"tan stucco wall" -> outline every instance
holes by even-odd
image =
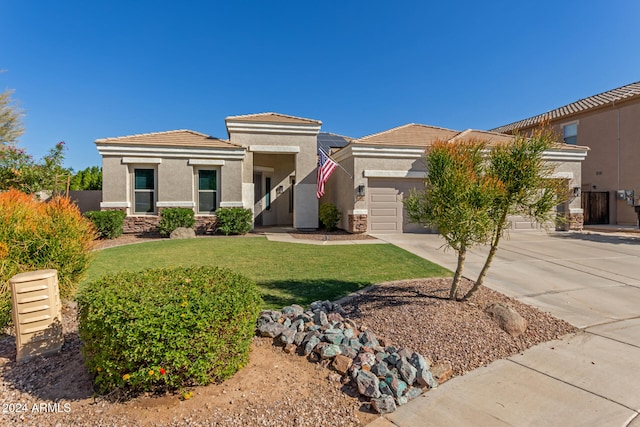
[[[103,189],[102,202],[126,202],[130,200],[127,193],[128,169],[127,164],[122,164],[122,157],[118,156],[106,156],[102,158],[103,178]]]
[[[353,173],[354,158],[350,157],[338,163],[345,169],[338,168],[331,176],[325,187],[325,195],[321,198],[320,203],[332,203],[338,208],[341,214],[341,220],[337,227],[344,230],[348,230],[348,215],[353,211],[356,200],[355,190],[358,184],[354,184]]]
[[[590,147],[586,160],[582,163],[582,191],[604,191],[609,192],[610,207],[610,223],[614,224],[629,225],[637,225],[637,217],[632,206],[628,205],[626,201],[616,199],[616,190],[631,190],[640,191],[640,123],[640,100],[635,100],[625,102],[551,122],[552,127],[562,140],[562,125],[578,121],[578,133],[577,144]],[[526,133],[531,130],[527,129],[521,132]]]
[[[316,196],[317,135],[303,135],[237,132],[231,132],[230,137],[231,142],[242,145],[250,149],[251,146],[299,147],[299,152],[294,155],[290,154],[282,154],[282,159],[295,158],[295,188],[293,226],[302,229],[313,229],[318,228],[318,202]],[[260,166],[256,160],[257,156],[264,153],[253,153],[253,164],[250,168],[246,166],[243,178],[247,183],[253,181],[253,166]],[[288,168],[286,164],[287,160],[281,167]],[[271,183],[281,182],[274,179]],[[278,153],[273,155],[280,156]]]
[[[157,164],[157,185],[158,202],[190,202],[194,200],[194,183],[193,168],[187,165],[187,159],[176,159],[164,158],[161,164]]]

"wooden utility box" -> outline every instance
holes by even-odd
[[[64,342],[62,326],[61,304],[59,294],[57,270],[40,270],[15,275],[9,280],[12,294],[12,318],[15,326],[16,344],[17,353],[16,361],[21,362],[36,356],[59,352]]]

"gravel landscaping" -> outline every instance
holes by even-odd
[[[90,379],[82,364],[74,307],[66,305],[63,316],[65,344],[60,354],[32,360],[21,365],[15,364],[15,338],[9,334],[0,337],[0,364],[1,400],[3,404],[2,424],[106,426],[127,425],[218,426],[352,426],[365,425],[377,417],[372,411],[368,399],[360,397],[349,379],[328,368],[326,362],[312,363],[302,356],[286,353],[269,338],[254,338],[250,363],[232,378],[222,384],[193,388],[193,398],[184,401],[178,395],[144,396],[125,402],[114,402],[107,397],[94,397]],[[450,362],[455,375],[460,375],[498,359],[517,353],[531,346],[576,331],[571,325],[486,288],[481,288],[470,301],[462,303],[445,300],[450,279],[430,279],[389,283],[378,286],[342,305],[348,317],[357,324],[374,331],[387,342],[419,352],[435,362]],[[502,330],[483,310],[494,302],[507,303],[516,309],[530,324],[522,336],[514,338]]]

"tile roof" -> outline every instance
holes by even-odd
[[[460,132],[443,128],[412,123],[401,126],[382,132],[363,137],[352,141],[357,144],[389,145],[410,146],[417,146],[426,147],[436,140],[448,140]]]
[[[468,129],[459,133],[453,137],[448,140],[448,142],[465,141],[477,140],[478,141],[486,141],[488,144],[490,146],[502,143],[509,143],[513,142],[514,138],[512,135],[508,135],[501,133],[486,131]]]
[[[468,129],[448,140],[448,142],[465,141],[469,141],[473,140],[480,141],[485,141],[489,147],[495,146],[499,144],[510,143],[515,140],[515,136],[508,134],[500,133],[496,132]],[[558,142],[553,144],[553,149],[565,151],[581,151],[588,150],[588,147],[568,144]]]
[[[119,137],[96,139],[95,144],[111,144],[134,145],[165,146],[176,146],[181,147],[185,146],[192,147],[225,148],[236,149],[241,148],[239,145],[201,133],[190,130],[174,130],[170,131],[140,134]]]
[[[247,122],[279,123],[312,124],[317,125],[321,125],[322,121],[276,113],[272,112],[267,112],[263,113],[253,114],[226,117],[225,121],[230,120],[234,121]]]
[[[631,84],[605,92],[582,99],[539,115],[522,120],[506,125],[492,129],[495,132],[508,133],[537,125],[546,120],[552,121],[599,108],[618,102],[640,97],[640,82],[636,82]]]

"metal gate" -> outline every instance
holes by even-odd
[[[584,224],[586,225],[609,224],[609,192],[582,192],[582,197],[581,201],[584,214]]]

